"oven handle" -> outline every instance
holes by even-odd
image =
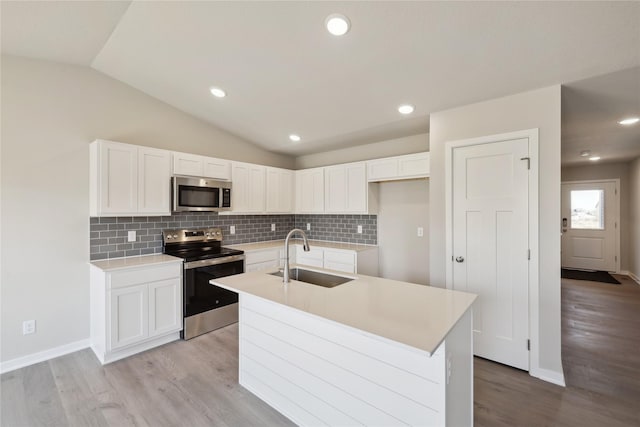
[[[219,258],[208,259],[189,262],[184,262],[184,270],[193,269],[195,268],[209,266],[223,264],[232,262],[241,261],[245,259],[245,255],[235,255]]]

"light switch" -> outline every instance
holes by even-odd
[[[136,232],[135,230],[131,230],[129,231],[128,232],[128,242],[135,242],[136,240]]]
[[[423,237],[424,235],[424,228],[422,227],[418,227],[417,230],[417,236],[419,237]]]
[[[236,229],[234,225],[231,225],[230,228],[230,234],[233,235],[236,233]]]
[[[358,225],[357,228],[357,233],[362,234],[362,225]]]
[[[276,231],[276,224],[271,224],[271,231]]]
[[[306,225],[306,229],[308,232],[311,228],[311,227],[310,223],[307,223]]]

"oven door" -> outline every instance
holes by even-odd
[[[183,297],[184,329],[182,335],[185,340],[233,323],[238,321],[238,293],[210,284],[209,281],[213,279],[243,273],[244,271],[244,259],[234,261],[206,266],[190,268],[185,267],[183,278]]]

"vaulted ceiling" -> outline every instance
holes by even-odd
[[[615,122],[628,114],[640,115],[640,2],[233,2],[115,2],[2,2],[2,53],[87,65],[214,125],[274,151],[298,155],[414,134],[428,131],[429,113],[554,84],[563,84],[563,161],[571,163],[575,151],[600,144],[602,152],[621,159],[640,155],[640,126],[621,129]],[[324,29],[325,17],[336,11],[350,17],[351,31],[339,38]],[[414,114],[403,117],[396,108],[406,102],[416,106]],[[208,93],[211,86],[222,87],[228,95],[220,100]],[[623,150],[616,150],[617,140],[603,134],[624,134]],[[287,136],[294,132],[303,138],[293,143]]]

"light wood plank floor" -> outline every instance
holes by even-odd
[[[188,341],[178,341],[103,367],[89,349],[1,375],[1,404],[0,425],[4,427],[25,426],[287,426],[292,423],[237,384],[237,324]],[[475,362],[475,426],[636,426],[640,425],[640,333],[640,286],[620,275],[623,284],[619,286],[584,281],[562,280],[563,362],[568,387],[563,388],[532,378],[525,372],[477,358]]]

